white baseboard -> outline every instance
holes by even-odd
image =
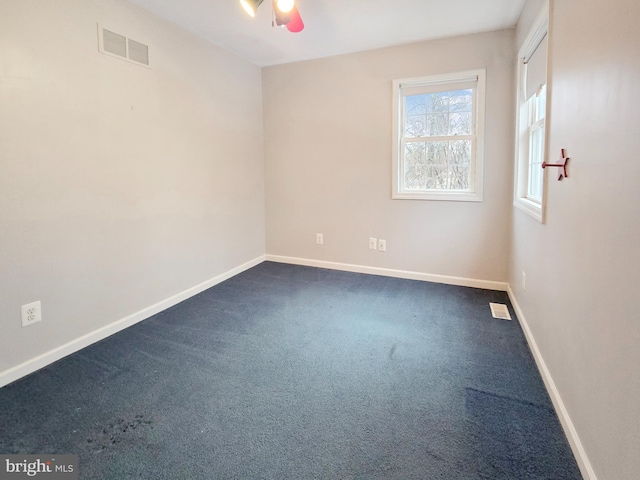
[[[598,480],[578,435],[549,370],[548,369],[531,330],[509,284],[507,291],[511,302],[519,320],[540,373],[551,399],[575,457],[582,475],[587,480]]]
[[[128,316],[85,335],[10,369],[0,372],[0,388],[61,359],[86,347],[110,336],[179,303],[240,273],[261,263],[266,259],[263,255],[199,284]]]
[[[330,269],[398,278],[417,280],[438,283],[502,291],[507,291],[508,284],[505,282],[482,280],[460,277],[431,274],[419,272],[358,265],[300,258],[266,254],[266,260],[269,261]]]

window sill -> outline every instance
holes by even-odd
[[[544,218],[542,205],[532,201],[525,198],[514,198],[514,206],[520,210],[524,212],[535,219],[541,223],[544,223]]]
[[[481,194],[470,192],[409,192],[394,192],[391,199],[408,200],[420,200],[443,201],[453,201],[476,202],[480,202],[483,200]]]

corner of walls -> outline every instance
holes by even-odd
[[[549,370],[547,366],[530,327],[513,291],[510,284],[507,284],[507,291],[509,298],[517,316],[541,376],[554,406],[557,414],[575,457],[580,470],[583,476],[587,480],[598,480],[581,441],[576,430]]]

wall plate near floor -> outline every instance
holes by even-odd
[[[508,308],[506,304],[489,303],[493,318],[508,320],[512,319],[509,312]]]

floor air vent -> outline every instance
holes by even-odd
[[[99,48],[100,52],[126,60],[140,65],[149,66],[149,47],[144,44],[126,37],[126,36],[119,34],[98,25],[99,39]]]
[[[508,308],[505,304],[489,303],[490,308],[493,316],[495,318],[507,320],[511,320],[511,317],[509,313]]]

